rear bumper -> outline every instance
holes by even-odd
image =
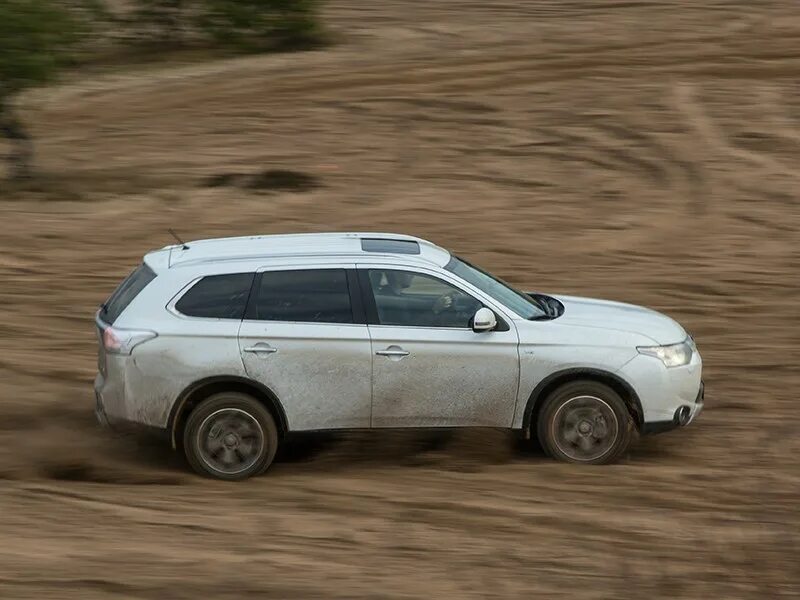
[[[107,412],[107,404],[120,403],[120,398],[116,395],[117,389],[112,386],[108,386],[106,380],[102,374],[98,374],[94,382],[95,400],[94,414],[99,425],[116,433],[131,433],[165,440],[169,440],[169,431],[165,428],[157,427],[130,420],[126,418],[112,415]]]
[[[95,391],[95,407],[94,411],[95,417],[97,421],[100,426],[107,429],[112,427],[106,414],[101,395],[96,389]]]
[[[699,390],[693,404],[686,404],[676,409],[675,414],[671,420],[647,422],[643,424],[641,431],[642,435],[648,435],[666,432],[677,428],[686,426],[692,423],[702,411],[704,407],[704,383],[701,381]],[[688,412],[683,413],[684,409]]]

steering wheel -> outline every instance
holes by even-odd
[[[469,317],[478,309],[473,306],[477,303],[473,298],[465,294],[453,294],[453,306],[456,312],[465,314],[469,313]],[[478,303],[478,308],[481,306]]]

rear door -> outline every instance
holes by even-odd
[[[239,332],[239,344],[243,362],[248,375],[273,391],[284,408],[290,430],[303,430],[369,427],[371,407],[371,347],[355,276],[354,265],[334,266],[322,264],[286,267],[263,270],[257,273],[247,310]]]

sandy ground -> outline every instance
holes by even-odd
[[[800,596],[800,438],[797,427],[800,331],[800,7],[795,0],[673,2],[336,0],[329,3],[325,18],[341,39],[335,47],[309,53],[116,71],[29,94],[43,184],[0,188],[0,598],[517,598],[790,598]],[[236,486],[206,481],[189,474],[180,458],[152,442],[111,436],[96,429],[91,415],[94,366],[93,310],[146,250],[169,243],[168,226],[190,239],[230,234],[331,230],[394,230],[428,237],[528,288],[618,299],[652,306],[677,318],[695,335],[706,362],[707,412],[689,429],[640,441],[620,465],[592,469],[554,464],[501,432],[312,436],[292,441],[268,475]],[[230,173],[256,174],[268,169],[290,169],[317,177],[321,188],[301,193],[247,189],[239,184],[208,187],[209,178]]]

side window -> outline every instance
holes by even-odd
[[[369,278],[376,305],[380,325],[467,328],[476,311],[482,306],[481,302],[450,284],[431,275],[398,270],[377,269],[369,271]]]
[[[253,318],[259,320],[322,323],[354,323],[346,272],[344,269],[319,269],[317,270],[292,270],[263,272],[257,292]]]
[[[254,277],[254,273],[240,273],[209,276],[205,277],[197,282],[175,305],[177,311],[187,316],[198,317],[242,320]]]

